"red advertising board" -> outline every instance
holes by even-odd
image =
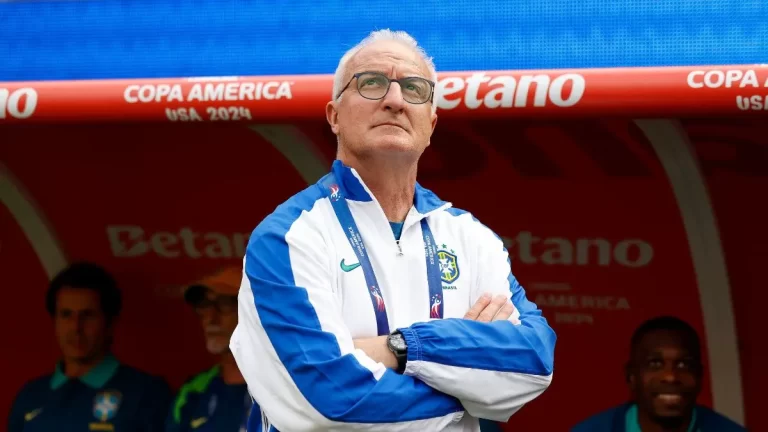
[[[734,65],[710,67],[627,68],[562,70],[448,72],[440,74],[436,87],[435,102],[445,117],[578,117],[610,114],[632,116],[763,115],[768,109],[768,65]],[[154,79],[0,83],[0,123],[39,123],[85,121],[137,121],[214,122],[314,119],[321,113],[332,92],[332,77],[327,75],[299,75],[294,76],[222,77],[175,79]]]

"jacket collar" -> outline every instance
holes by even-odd
[[[618,408],[615,412],[612,424],[612,432],[631,432],[640,431],[640,429],[637,417],[637,405],[632,402],[628,402]],[[702,430],[697,419],[698,404],[694,408],[692,418],[689,426],[687,432],[698,432]]]
[[[374,202],[378,203],[356,170],[343,164],[340,160],[335,160],[332,165],[331,171],[336,177],[340,191],[346,199],[361,202]],[[414,208],[421,218],[430,213],[450,207],[451,203],[442,200],[434,193],[430,190],[423,187],[417,182],[415,187],[414,200]]]
[[[94,389],[101,389],[115,374],[120,365],[119,361],[109,353],[99,364],[95,366],[84,375],[78,378],[81,382]],[[50,385],[51,389],[56,390],[66,383],[70,379],[64,374],[61,362],[56,365],[54,373],[51,378]]]

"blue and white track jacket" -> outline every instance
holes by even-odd
[[[336,160],[332,168],[360,231],[385,301],[389,329],[401,329],[408,344],[408,366],[402,376],[353,347],[353,339],[377,336],[376,319],[362,269],[354,266],[358,260],[335,214],[322,180],[289,199],[261,222],[251,235],[244,260],[244,274],[239,297],[239,322],[229,345],[270,430],[286,432],[313,431],[479,431],[478,418],[504,421],[547,388],[552,378],[556,335],[510,271],[509,256],[500,239],[468,213],[453,207],[417,184],[414,205],[405,220],[398,245],[383,210],[356,172]],[[455,264],[443,281],[444,319],[430,319],[430,305],[424,245],[420,222],[425,217],[438,247],[455,257]],[[461,319],[484,292],[508,294],[519,312],[508,320],[485,323]]]

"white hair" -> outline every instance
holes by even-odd
[[[344,80],[348,61],[363,48],[375,42],[382,41],[394,41],[399,42],[409,47],[421,57],[427,66],[430,75],[429,77],[433,82],[437,83],[437,72],[432,58],[428,56],[426,52],[411,35],[404,31],[393,31],[389,29],[384,29],[371,32],[369,35],[355,46],[347,51],[341,58],[335,72],[334,78],[332,100],[336,100],[336,97],[346,83]],[[432,113],[436,112],[436,105],[433,101],[432,106]]]

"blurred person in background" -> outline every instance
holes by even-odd
[[[28,382],[17,395],[13,404],[8,424],[8,432],[44,432],[117,431],[158,432],[162,430],[171,395],[170,389],[164,380],[120,363],[111,353],[116,321],[121,310],[121,294],[112,275],[96,264],[83,262],[70,265],[53,279],[46,294],[46,307],[53,319],[56,338],[63,358],[56,365],[53,373]]]
[[[530,301],[510,269],[509,255],[499,237],[465,211],[456,209],[416,182],[419,158],[428,146],[437,121],[434,91],[437,76],[433,62],[408,33],[383,30],[374,32],[342,57],[336,71],[332,99],[326,106],[326,117],[338,141],[337,158],[327,176],[283,203],[252,232],[244,262],[245,277],[239,295],[239,321],[231,342],[232,351],[268,426],[285,431],[480,431],[479,418],[503,422],[547,389],[552,379],[556,336],[537,306]]]
[[[166,432],[194,431],[199,432],[241,432],[259,430],[261,415],[248,416],[251,410],[259,411],[258,405],[254,404],[248,392],[247,386],[229,349],[230,338],[238,322],[237,303],[237,295],[242,277],[242,268],[238,266],[224,269],[188,287],[184,292],[185,301],[192,306],[200,319],[208,352],[218,357],[218,363],[210,369],[197,375],[182,386],[172,406],[166,422]],[[253,420],[248,425],[249,417]]]
[[[637,328],[631,339],[629,356],[625,376],[631,395],[631,401],[592,416],[574,427],[571,432],[736,432],[747,430],[727,418],[707,408],[696,403],[703,377],[700,342],[697,332],[687,323],[677,318],[664,316],[648,320]]]

